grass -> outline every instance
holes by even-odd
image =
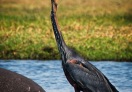
[[[132,11],[131,13],[132,8],[131,6],[132,0],[127,1],[125,0],[101,0],[103,1],[95,0],[78,0],[74,1],[68,0],[60,0],[59,3],[58,10],[57,14],[62,33],[67,44],[71,47],[77,50],[82,55],[90,60],[107,60],[128,61],[132,61]],[[0,3],[0,59],[60,59],[59,55],[55,41],[50,19],[50,0],[27,0],[5,0],[7,1],[1,0]]]

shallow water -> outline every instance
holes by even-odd
[[[69,84],[64,75],[61,64],[61,61],[46,61],[28,60],[9,60],[5,62],[4,60],[0,60],[0,67],[3,68],[13,71],[14,71],[27,77],[35,81],[36,82],[46,90],[46,92],[74,92],[73,87]],[[101,62],[90,62],[93,64],[105,74],[114,86],[121,92],[132,92],[132,63],[128,62],[114,62],[108,61],[106,62],[102,61],[104,62],[99,61]]]

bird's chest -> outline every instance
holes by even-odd
[[[67,70],[63,67],[63,70],[66,77],[70,84],[74,87],[78,86],[76,84],[76,83],[72,78]]]

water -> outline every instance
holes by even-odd
[[[46,90],[46,92],[74,92],[73,87],[69,84],[64,75],[61,64],[61,61],[46,61],[28,60],[9,60],[5,62],[3,61],[5,60],[0,60],[0,67],[3,68],[13,71],[14,71],[27,77],[35,81],[36,82]],[[132,63],[128,62],[106,62],[102,61],[104,62],[90,62],[93,64],[105,74],[114,86],[121,92],[132,92]]]

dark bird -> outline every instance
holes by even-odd
[[[93,65],[78,54],[73,50],[66,45],[66,43],[65,43],[59,28],[57,19],[56,15],[57,7],[57,0],[51,0],[52,9],[51,12],[51,20],[53,28],[54,33],[58,47],[59,52],[61,56],[62,62],[63,71],[64,71],[66,77],[69,82],[74,88],[75,92],[81,92],[79,91],[88,92],[118,92],[118,91],[110,82],[104,74]]]
[[[0,69],[0,92],[45,92],[45,90],[36,83],[30,79],[14,72],[1,68]]]

